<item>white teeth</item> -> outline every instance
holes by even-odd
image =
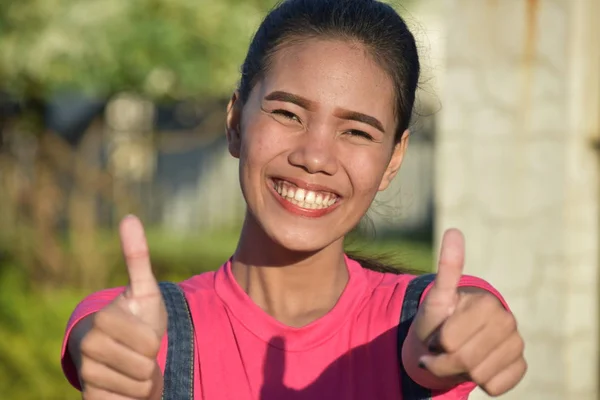
[[[297,187],[291,183],[279,180],[275,183],[274,188],[280,195],[288,201],[302,208],[311,209],[323,209],[332,206],[337,201],[337,197],[334,193],[320,192],[316,192],[303,189]]]
[[[301,189],[297,189],[294,197],[296,201],[301,202],[303,202],[305,197],[305,190]]]

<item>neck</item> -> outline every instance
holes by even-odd
[[[338,240],[325,248],[315,252],[295,252],[284,248],[269,238],[251,216],[247,214],[242,230],[238,247],[232,259],[232,272],[237,282],[256,304],[280,322],[290,326],[301,327],[319,318],[332,309],[341,295],[348,281],[348,274],[343,251],[343,239]]]

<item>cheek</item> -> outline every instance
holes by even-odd
[[[254,169],[260,169],[263,167],[279,154],[284,145],[281,139],[281,135],[277,135],[271,124],[266,121],[261,121],[263,118],[257,118],[254,123],[248,124],[242,135],[242,142],[240,158],[243,160],[243,167],[248,167]]]
[[[355,154],[349,161],[346,168],[354,190],[354,195],[359,196],[364,196],[373,197],[377,192],[386,169],[388,163],[383,161],[388,159],[387,152],[374,151],[372,152],[363,152],[359,155]]]

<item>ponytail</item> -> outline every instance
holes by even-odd
[[[359,263],[363,268],[381,273],[402,274],[420,275],[424,272],[418,270],[409,268],[401,264],[389,262],[389,258],[384,256],[376,257],[369,257],[360,255],[354,252],[345,252],[350,259]]]

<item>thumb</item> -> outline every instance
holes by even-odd
[[[148,245],[145,235],[144,229],[140,220],[134,216],[127,216],[122,221],[119,228],[122,251],[125,259],[129,280],[129,285],[126,292],[126,297],[139,298],[154,296],[161,293],[151,267]]]
[[[429,291],[420,308],[416,323],[417,335],[422,341],[427,338],[454,312],[458,299],[458,286],[464,269],[465,251],[464,238],[461,232],[457,229],[450,229],[445,232],[442,240],[437,272],[435,280],[432,287]]]
[[[449,303],[455,303],[459,283],[463,273],[465,257],[465,248],[464,237],[460,230],[456,229],[450,229],[445,232],[442,241],[437,274],[431,291],[435,293],[437,300],[443,300]]]

